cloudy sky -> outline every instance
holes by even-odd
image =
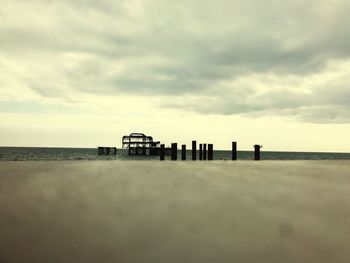
[[[205,0],[60,0],[1,0],[0,16],[0,146],[49,146],[94,147],[98,145],[121,146],[121,136],[133,132],[145,132],[166,143],[176,142],[189,144],[192,139],[214,143],[215,149],[229,149],[232,141],[238,141],[239,149],[252,149],[252,144],[263,144],[265,150],[350,151],[350,56],[350,2],[346,0],[221,0],[217,1]]]

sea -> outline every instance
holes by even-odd
[[[128,156],[128,149],[117,149],[117,154],[108,156],[104,155],[97,155],[97,148],[60,148],[38,147],[0,147],[0,161],[27,161],[50,160],[60,161],[61,160],[159,160],[159,156]],[[261,160],[350,160],[350,153],[313,152],[304,152],[270,151],[261,151]],[[219,150],[214,150],[213,157],[214,160],[231,160],[231,151]],[[254,156],[254,151],[237,151],[237,160],[252,160]],[[186,154],[187,160],[191,160],[192,153],[191,150],[187,150]],[[178,160],[181,160],[181,152],[179,149],[178,154]],[[170,159],[170,156],[166,156],[165,159]],[[198,150],[197,152],[197,160],[198,158]]]

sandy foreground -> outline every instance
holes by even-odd
[[[188,162],[128,161],[65,161],[47,162],[0,162],[0,263],[21,262],[45,263],[66,262],[268,262],[350,262],[350,161],[238,161]]]

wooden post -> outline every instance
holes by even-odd
[[[254,160],[260,160],[260,148],[263,146],[258,145],[254,145],[254,151],[255,149],[254,156]]]
[[[203,160],[207,160],[207,144],[203,144]]]
[[[172,143],[171,146],[171,160],[177,160],[177,143]]]
[[[98,147],[98,155],[102,155],[103,153],[103,148],[102,147]]]
[[[237,142],[232,142],[232,160],[237,160]]]
[[[165,157],[164,159],[165,155],[165,146],[166,145],[162,144],[160,146],[160,160],[163,161],[164,161]]]
[[[192,141],[192,160],[195,161],[196,159],[196,141]]]
[[[208,144],[208,160],[213,160],[213,144]]]
[[[186,160],[186,145],[182,145],[182,160]]]
[[[199,160],[203,160],[202,146],[202,144],[199,144]]]
[[[117,149],[118,148],[114,147],[112,149],[112,154],[115,155],[117,154]]]
[[[106,151],[106,155],[110,155],[110,147],[105,147]]]

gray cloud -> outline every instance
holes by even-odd
[[[348,83],[350,72],[321,83],[309,83],[312,94],[302,93],[304,80],[321,73],[328,74],[330,62],[350,60],[349,2],[344,0],[330,1],[300,0],[285,2],[275,0],[261,1],[222,1],[218,4],[211,1],[136,1],[94,1],[90,0],[68,1],[4,1],[0,19],[0,55],[28,68],[25,76],[18,76],[32,89],[45,97],[55,96],[72,100],[67,94],[71,91],[95,94],[157,96],[168,96],[171,100],[160,107],[169,107],[195,111],[205,114],[239,114],[260,115],[264,114],[289,115],[305,121],[326,122],[348,122],[350,118],[349,109],[350,104]],[[253,75],[273,76],[278,79],[277,86],[254,80]],[[207,102],[200,106],[194,104],[203,100]],[[244,83],[238,81],[242,78],[246,79]]]

